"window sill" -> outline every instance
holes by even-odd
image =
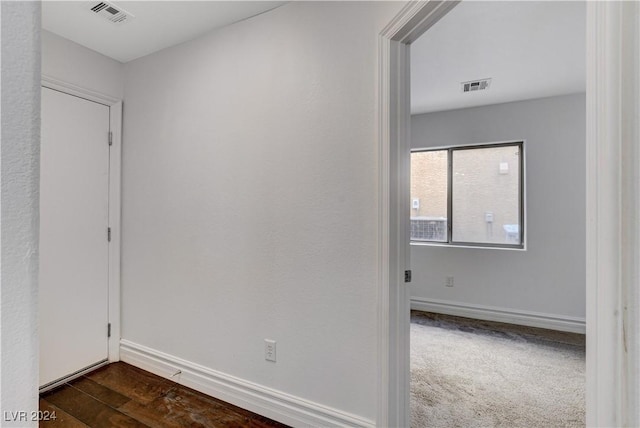
[[[428,242],[414,241],[410,241],[410,246],[423,247],[430,247],[453,248],[475,249],[490,250],[495,250],[518,251],[526,251],[526,244],[522,247],[508,247],[496,246],[474,245],[454,244],[446,243]]]

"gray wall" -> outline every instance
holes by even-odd
[[[42,72],[43,76],[61,80],[66,83],[70,83],[89,90],[120,99],[124,97],[124,65],[112,59],[46,30],[42,30],[41,34],[42,42]]]
[[[584,94],[570,95],[412,116],[412,148],[470,144],[511,140],[526,140],[526,251],[490,249],[443,247],[411,245],[411,264],[413,271],[412,298],[471,306],[494,307],[510,312],[535,312],[561,318],[585,318],[585,98]],[[445,287],[445,276],[454,276],[454,287]]]
[[[372,421],[376,418],[377,340],[377,178],[376,105],[378,34],[403,5],[395,2],[291,2],[277,9],[126,64],[123,163],[122,323],[124,339],[287,394]],[[277,340],[277,364],[264,360],[264,338]]]

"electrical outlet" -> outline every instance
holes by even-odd
[[[276,341],[268,339],[265,339],[265,360],[270,361],[276,362]]]
[[[452,276],[447,276],[445,282],[445,286],[448,287],[453,287],[454,285],[454,277]]]

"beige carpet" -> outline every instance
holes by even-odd
[[[411,318],[411,424],[412,428],[493,427],[524,428],[585,427],[584,391],[585,383],[585,356],[584,335],[573,334],[413,311]]]

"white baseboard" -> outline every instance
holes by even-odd
[[[280,422],[296,427],[375,427],[375,422],[367,419],[309,401],[235,377],[211,369],[126,340],[120,340],[120,356],[122,361],[229,403]],[[172,377],[178,371],[182,372]]]
[[[448,301],[413,297],[411,300],[411,309],[423,311],[491,321],[495,321],[562,331],[585,334],[586,330],[586,323],[584,318],[551,315],[549,314],[535,312],[510,310],[501,308],[477,305],[466,304]]]

